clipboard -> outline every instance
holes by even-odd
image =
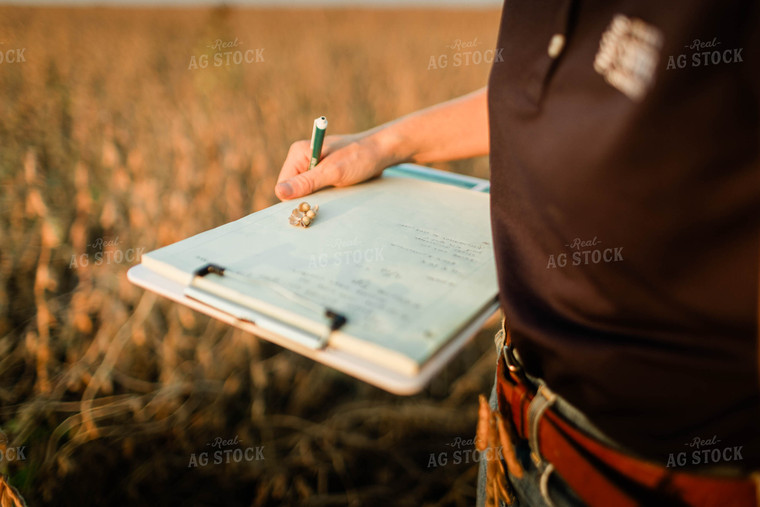
[[[392,393],[400,395],[416,395],[455,356],[499,308],[498,293],[491,299],[468,321],[413,374],[408,374],[356,355],[349,350],[332,346],[330,340],[351,319],[338,310],[323,306],[317,301],[308,301],[315,315],[321,315],[321,325],[315,325],[308,329],[297,324],[285,314],[277,316],[258,308],[241,293],[235,291],[235,284],[262,283],[285,298],[289,297],[287,289],[265,281],[247,279],[244,275],[222,265],[210,262],[195,270],[190,277],[172,277],[161,274],[143,264],[132,267],[127,274],[130,282],[212,317]],[[491,187],[487,180],[438,170],[412,164],[402,164],[385,169],[383,178],[409,178],[446,184],[473,191],[488,193]],[[220,293],[218,288],[221,278],[229,285]]]

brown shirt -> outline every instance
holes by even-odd
[[[492,220],[502,304],[516,347],[529,373],[545,378],[549,386],[585,412],[603,431],[638,454],[666,463],[672,454],[689,451],[687,466],[696,465],[689,442],[714,439],[702,448],[742,447],[730,465],[760,465],[760,381],[758,377],[758,268],[760,261],[760,58],[757,2],[506,0],[498,42],[504,61],[493,65],[489,82]]]

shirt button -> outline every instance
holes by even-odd
[[[562,34],[554,34],[551,39],[548,47],[547,52],[550,58],[555,58],[559,56],[563,49],[565,44],[565,36]]]

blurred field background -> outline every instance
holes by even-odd
[[[490,65],[451,66],[454,42],[477,40],[477,50],[493,49],[498,27],[499,10],[352,10],[31,8],[0,6],[0,51],[24,47],[24,62],[0,64],[0,430],[0,450],[24,446],[24,460],[0,460],[0,470],[32,505],[472,505],[475,497],[476,462],[454,464],[452,443],[474,437],[478,393],[487,393],[493,380],[493,323],[420,395],[404,398],[389,394],[132,286],[125,278],[130,261],[114,262],[116,252],[149,251],[277,203],[272,189],[290,143],[309,136],[313,117],[325,113],[332,133],[355,132],[486,85]],[[217,51],[207,47],[217,40],[240,42],[239,50],[263,48],[264,62],[189,70],[191,58]],[[264,460],[190,467],[191,455],[210,450],[209,442],[238,437],[235,447],[263,446]],[[488,178],[487,160],[479,159],[436,166]],[[430,58],[449,54],[449,67],[429,70]],[[430,454],[449,453],[446,466],[430,466]],[[98,254],[112,258],[112,263],[95,263]]]

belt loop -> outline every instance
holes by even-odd
[[[557,400],[557,395],[544,385],[540,385],[536,394],[528,407],[528,433],[529,443],[531,450],[531,457],[536,467],[541,473],[539,485],[541,494],[544,500],[549,507],[555,507],[550,497],[548,485],[549,479],[554,470],[554,464],[544,461],[540,451],[539,438],[539,428],[541,420],[545,413]]]
[[[551,474],[554,470],[554,466],[550,462],[545,468],[541,475],[539,484],[541,493],[546,503],[549,507],[555,507],[549,495],[548,482]]]
[[[546,411],[556,402],[557,395],[544,385],[541,385],[528,408],[528,430],[529,442],[531,450],[531,457],[538,468],[542,467],[544,462],[539,447],[539,424]]]
[[[506,345],[505,317],[502,317],[501,329],[495,334],[494,339],[494,343],[496,348],[497,356],[497,360],[501,356]]]
[[[511,373],[517,371],[516,365],[511,352],[511,338],[507,329],[506,318],[504,315],[501,322],[501,329],[496,334],[494,338],[494,342],[496,346],[497,356],[497,363],[503,357],[506,365]]]

